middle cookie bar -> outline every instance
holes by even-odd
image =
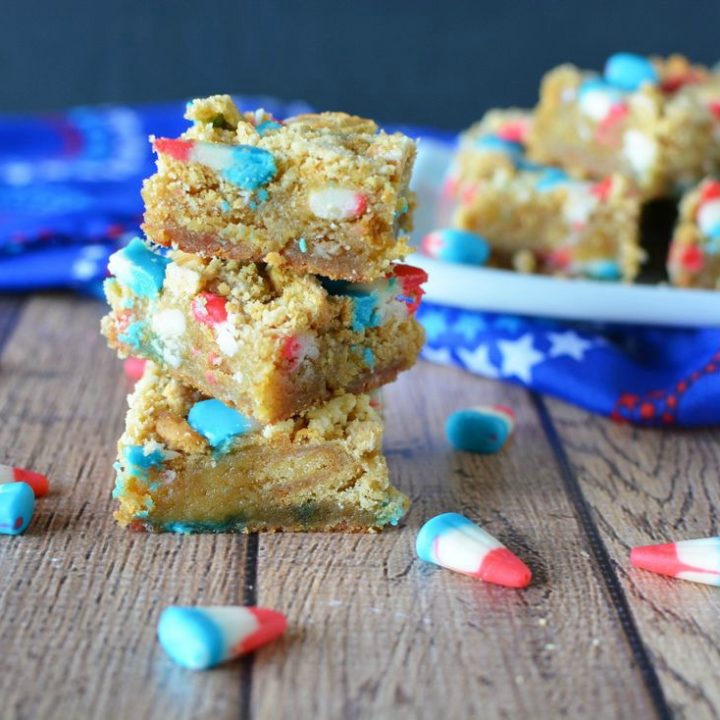
[[[353,284],[312,275],[296,275],[280,268],[231,260],[207,259],[177,251],[164,256],[153,251],[138,238],[110,258],[109,268],[114,277],[107,280],[104,288],[112,310],[102,321],[102,332],[122,357],[133,355],[150,359],[178,379],[230,405],[260,424],[279,422],[342,392],[363,393],[393,380],[398,373],[413,366],[424,340],[424,332],[414,317],[422,292],[421,285],[427,277],[422,270],[405,265],[395,265],[386,277],[369,284]]]

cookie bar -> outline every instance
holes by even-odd
[[[299,273],[314,273],[336,279],[367,282],[383,276],[391,263],[409,252],[403,233],[411,229],[411,209],[415,199],[408,186],[415,156],[415,142],[400,133],[386,134],[370,120],[339,113],[307,114],[280,122],[262,112],[241,114],[229,96],[215,96],[190,103],[186,116],[194,125],[178,139],[157,138],[152,141],[158,156],[157,173],[145,182],[142,193],[146,206],[143,229],[152,242],[207,256],[284,264]]]
[[[458,182],[490,178],[502,170],[512,174],[518,165],[529,165],[525,157],[527,140],[533,119],[532,112],[525,109],[490,109],[481,119],[460,135],[458,152],[454,156],[452,166],[447,175],[443,190],[445,195],[456,196]]]
[[[381,451],[383,423],[369,396],[345,394],[287,420],[260,428],[248,427],[238,412],[158,372],[150,363],[130,399],[125,431],[120,440],[114,496],[120,503],[115,516],[119,524],[136,530],[181,532],[330,531],[367,531],[397,524],[409,507],[409,500],[389,483],[387,466]]]
[[[675,285],[720,290],[720,180],[708,178],[686,194],[680,203],[680,213],[669,252],[667,269],[671,282]]]
[[[633,180],[647,199],[670,195],[720,168],[720,77],[703,67],[692,65],[682,56],[649,59],[624,53],[610,57],[602,76],[567,64],[552,70],[543,79],[539,102],[528,141],[530,157],[539,162],[562,165],[568,171],[591,178],[620,173]]]
[[[444,196],[453,204],[450,225],[479,234],[489,242],[492,249],[491,263],[502,266],[512,266],[521,271],[585,277],[606,280],[633,280],[644,256],[639,244],[640,197],[632,184],[619,175],[612,175],[598,182],[575,179],[559,168],[535,164],[526,158],[524,141],[533,122],[529,113],[516,110],[502,111],[494,110],[462,135],[457,153],[445,185]]]
[[[282,268],[233,260],[211,259],[176,251],[161,256],[137,238],[110,258],[109,268],[114,277],[107,280],[104,287],[112,310],[102,321],[102,332],[121,356],[139,356],[156,362],[168,373],[207,394],[229,404],[262,425],[285,419],[342,392],[362,393],[393,380],[399,372],[413,366],[424,340],[423,330],[413,317],[422,293],[421,284],[427,277],[423,271],[406,265],[391,266],[388,276],[368,284],[332,281],[311,275],[296,275]]]

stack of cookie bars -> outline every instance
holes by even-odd
[[[413,365],[425,338],[415,316],[425,272],[398,262],[408,250],[403,234],[410,229],[414,201],[408,185],[415,155],[415,144],[402,134],[384,134],[372,121],[337,113],[298,116],[281,122],[263,112],[241,113],[229,96],[216,96],[190,103],[186,116],[193,124],[180,139],[153,139],[158,170],[144,185],[145,232],[150,243],[138,238],[111,257],[105,289],[112,310],[102,321],[102,332],[121,357],[138,356],[150,361],[130,400],[125,431],[120,441],[115,492],[118,523],[139,530],[185,532],[260,531],[266,530],[363,531],[397,524],[408,508],[408,499],[391,485],[381,447],[383,428],[380,399],[374,391]]]
[[[609,58],[602,73],[582,70],[567,64],[551,70],[542,81],[539,103],[534,110],[493,110],[463,134],[444,189],[444,222],[483,235],[493,247],[492,263],[524,271],[593,279],[634,281],[646,256],[640,245],[641,210],[651,201],[681,199],[681,215],[667,259],[669,281],[677,285],[720,289],[720,185],[712,177],[720,175],[720,74],[677,55],[664,58],[619,53]]]

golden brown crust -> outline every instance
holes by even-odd
[[[377,275],[377,269],[372,274],[352,249],[341,248],[337,254],[327,258],[317,255],[309,257],[307,252],[302,252],[297,244],[287,245],[278,252],[268,252],[251,244],[240,241],[230,244],[219,239],[217,235],[193,231],[168,221],[162,226],[149,226],[147,222],[142,226],[148,236],[161,245],[182,248],[185,252],[207,257],[221,257],[233,260],[259,262],[264,261],[276,266],[286,266],[299,274],[316,273],[332,279],[343,279],[353,282],[371,282]],[[404,237],[397,240],[398,257],[402,257],[409,253],[410,249]],[[384,272],[390,269],[392,264],[389,259],[383,267]]]

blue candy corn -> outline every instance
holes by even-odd
[[[421,243],[421,249],[424,254],[446,262],[473,265],[485,265],[490,255],[490,245],[484,238],[471,232],[450,228],[433,231],[424,237]]]
[[[35,495],[30,485],[24,482],[14,482],[8,484],[0,485],[0,534],[17,535],[23,533],[28,526],[33,515],[35,504]]]
[[[446,422],[445,429],[448,440],[455,449],[485,454],[498,452],[502,448],[514,429],[515,421],[514,413],[507,407],[500,405],[488,405],[459,410],[449,416]]]
[[[632,53],[616,53],[609,58],[606,63],[604,73],[605,78],[608,83],[622,90],[630,92],[634,91],[646,83],[657,84],[660,80],[655,68],[647,58]]]
[[[136,237],[131,240],[128,245],[109,257],[108,268],[120,284],[128,288],[137,295],[142,297],[153,298],[157,296],[162,288],[165,276],[166,268],[170,261],[165,257],[151,251],[141,239]]]
[[[246,433],[256,427],[254,421],[216,399],[209,399],[195,403],[190,410],[188,417],[188,422],[192,428],[205,437],[214,448],[221,448],[225,446],[235,437]]]
[[[251,145],[238,145],[232,149],[232,165],[224,171],[223,175],[232,183],[245,190],[255,190],[265,185],[271,181],[277,172],[274,156],[266,150]]]

